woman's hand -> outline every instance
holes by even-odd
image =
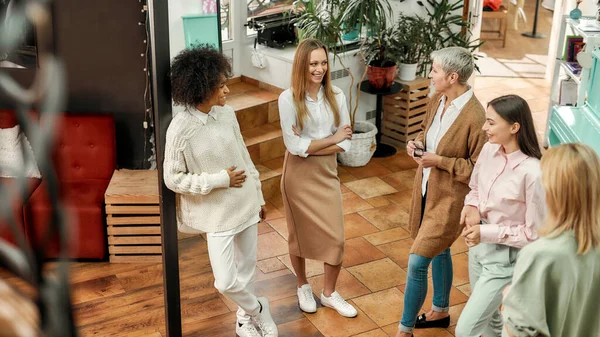
[[[416,148],[424,149],[424,146],[422,142],[420,141],[409,141],[407,144],[407,154],[412,157],[414,158],[414,152]]]
[[[299,130],[298,129],[295,125],[292,126],[292,130],[294,134],[294,135],[299,137],[301,135]]]
[[[267,210],[266,206],[262,204],[261,209],[259,214],[261,222],[264,222],[266,220]]]
[[[473,206],[469,205],[465,205],[467,206],[464,206],[461,212],[460,223],[461,225],[465,225],[469,227],[480,224],[481,218],[480,219],[480,214],[477,208]]]
[[[424,168],[436,167],[437,166],[441,163],[442,159],[442,157],[434,153],[427,152],[426,151],[420,159],[420,162]]]
[[[237,166],[233,166],[227,169],[227,171],[230,179],[230,183],[229,187],[241,188],[243,183],[245,182],[246,176],[247,175],[244,175],[245,170],[235,171],[236,167]]]
[[[347,139],[351,139],[352,137],[353,132],[350,125],[344,125],[339,128],[338,129],[334,135],[332,136],[335,143],[336,144],[341,142]]]
[[[481,225],[472,225],[474,226],[466,227],[466,228],[463,232],[462,236],[465,237],[465,241],[467,245],[467,246],[472,247],[478,245],[480,242],[480,229]]]

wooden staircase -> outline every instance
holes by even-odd
[[[277,102],[281,89],[261,84],[257,81],[244,77],[231,80],[228,84],[230,91],[226,103],[234,108],[246,146],[255,165],[260,174],[263,194],[266,200],[280,195],[280,182],[285,150],[279,119],[278,102]]]

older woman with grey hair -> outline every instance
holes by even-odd
[[[482,129],[485,119],[485,109],[474,95],[467,82],[474,69],[473,55],[466,49],[458,47],[450,47],[432,53],[433,66],[429,76],[435,89],[430,101],[420,132],[414,140],[407,143],[407,152],[419,165],[415,178],[409,217],[409,226],[414,242],[410,251],[407,282],[404,294],[404,308],[396,337],[411,336],[414,328],[448,327],[450,322],[449,311],[449,300],[453,274],[450,247],[460,235],[463,227],[460,223],[460,216],[469,187],[470,177],[477,158],[487,138]],[[426,298],[428,283],[428,267],[432,263],[433,289],[433,304],[431,310],[425,314],[418,316]]]

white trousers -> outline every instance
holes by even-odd
[[[502,300],[502,293],[505,287],[511,283],[514,267],[519,249],[499,244],[489,244],[481,243],[469,249],[469,274],[471,295],[459,318],[455,331],[455,337],[478,337],[482,335],[486,337],[492,337],[501,336],[503,321],[499,310]]]
[[[234,235],[222,236],[216,236],[211,233],[207,233],[208,253],[215,280],[214,286],[221,293],[238,305],[237,317],[239,322],[243,324],[250,321],[251,317],[257,315],[260,309],[260,305],[254,293],[254,284],[257,254],[257,225],[252,225],[243,231]]]

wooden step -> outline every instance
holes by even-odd
[[[227,84],[230,91],[226,103],[234,108],[244,141],[247,147],[253,162],[259,172],[262,186],[263,195],[266,200],[280,195],[280,183],[285,147],[279,122],[278,99],[280,91],[273,87],[266,87],[259,82],[252,79],[242,77],[231,81]]]
[[[227,104],[233,107],[236,112],[236,114],[240,128],[243,131],[258,127],[267,124],[279,121],[278,102],[278,95],[268,90],[262,89],[255,85],[244,82],[237,82],[227,86],[231,89],[227,99]]]
[[[285,147],[279,122],[273,122],[275,123],[265,124],[259,127],[247,130],[242,132],[244,140],[253,161],[256,164],[262,163],[284,155],[285,151]]]
[[[255,165],[260,175],[261,185],[264,199],[267,200],[272,198],[280,194],[280,189],[281,173],[274,171],[263,165],[259,164]]]

